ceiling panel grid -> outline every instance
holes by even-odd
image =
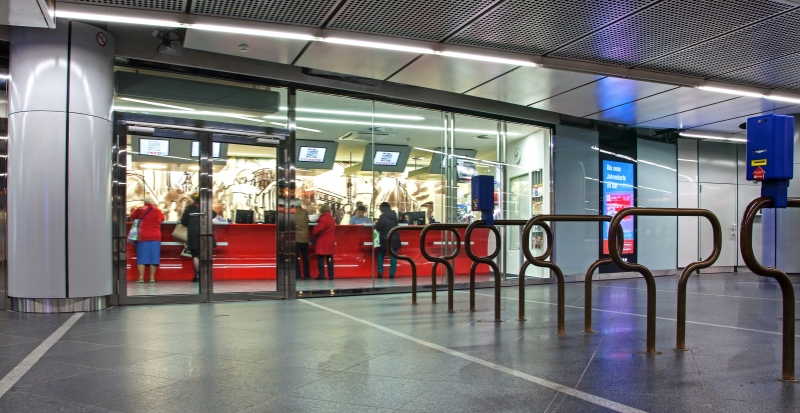
[[[715,77],[715,79],[767,88],[775,87],[790,90],[800,90],[800,57],[800,53],[793,54],[764,62],[742,69],[728,73]]]
[[[224,17],[237,18],[298,25],[320,27],[341,0],[193,0],[191,13]]]
[[[66,3],[71,3],[88,4],[102,6],[110,6],[134,8],[178,12],[185,12],[187,0],[60,0]]]
[[[329,28],[432,41],[442,41],[450,34],[479,15],[500,0],[432,0],[428,1],[408,0],[348,0],[328,24]]]
[[[792,6],[767,0],[732,1],[728,0],[670,0],[659,3],[551,54],[555,57],[626,66],[636,66],[720,35],[740,27],[751,24],[775,14],[791,10]]]
[[[796,52],[800,51],[800,9],[717,38],[646,64],[642,68],[694,76],[711,77]]]
[[[536,54],[543,54],[615,21],[658,0],[509,0],[486,14],[452,37],[448,42],[466,45]]]

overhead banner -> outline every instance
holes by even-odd
[[[622,209],[634,206],[634,165],[631,163],[627,163],[603,160],[603,172],[603,214],[613,216]],[[634,217],[630,216],[623,219],[621,223],[624,235],[624,246],[622,255],[634,253]],[[609,223],[604,223],[603,240],[603,253],[608,255],[609,251],[608,245],[609,241],[608,236]]]

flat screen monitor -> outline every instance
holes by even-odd
[[[377,150],[374,157],[373,164],[381,166],[397,166],[401,153],[398,151],[387,151]]]
[[[139,155],[162,156],[169,156],[169,140],[163,140],[151,139],[139,138]]]
[[[478,175],[478,171],[475,163],[466,160],[458,159],[457,162],[457,172],[459,180],[471,180],[471,178]]]
[[[442,174],[447,164],[447,158],[444,154],[444,148],[436,148],[432,157],[429,172],[431,174]],[[452,153],[455,155],[463,156],[471,158],[475,158],[477,155],[477,150],[471,149],[461,149],[455,148]],[[469,160],[456,158],[456,164]]]
[[[250,210],[237,210],[235,216],[234,222],[237,224],[250,224],[254,223],[254,211]]]
[[[212,154],[213,158],[220,158],[221,147],[221,143],[217,142],[212,142]],[[191,147],[191,157],[199,157],[200,147],[199,149],[200,142],[194,140]]]
[[[404,222],[410,225],[426,225],[426,211],[416,211],[414,212],[407,212],[403,213],[404,217]]]
[[[322,147],[300,146],[297,162],[324,163],[327,150],[327,148]]]

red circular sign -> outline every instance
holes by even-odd
[[[107,43],[107,38],[104,32],[98,32],[96,36],[97,43],[101,46],[105,47]]]

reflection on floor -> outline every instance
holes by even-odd
[[[194,283],[187,281],[161,281],[154,283],[146,283],[127,282],[128,296],[176,295],[190,295],[199,293],[199,283]],[[214,282],[214,293],[254,292],[277,291],[275,280],[222,280]]]
[[[797,412],[800,405],[800,384],[778,382],[781,369],[781,290],[775,281],[750,274],[705,274],[691,277],[688,284],[687,352],[674,351],[677,276],[657,277],[657,355],[644,354],[646,286],[642,279],[594,282],[593,334],[583,334],[583,283],[566,284],[566,336],[556,336],[556,290],[553,284],[525,287],[526,321],[517,321],[518,287],[503,288],[502,323],[494,323],[492,288],[477,291],[477,312],[468,312],[468,293],[455,293],[455,313],[447,314],[446,296],[440,296],[438,305],[429,304],[429,293],[422,293],[418,305],[410,305],[410,294],[381,295],[294,300],[121,307],[85,314],[0,400],[1,412],[428,412],[595,412],[640,410],[650,412]],[[0,378],[6,375],[72,315],[68,314],[43,315],[0,312]],[[791,277],[796,287],[800,287],[800,277]]]

